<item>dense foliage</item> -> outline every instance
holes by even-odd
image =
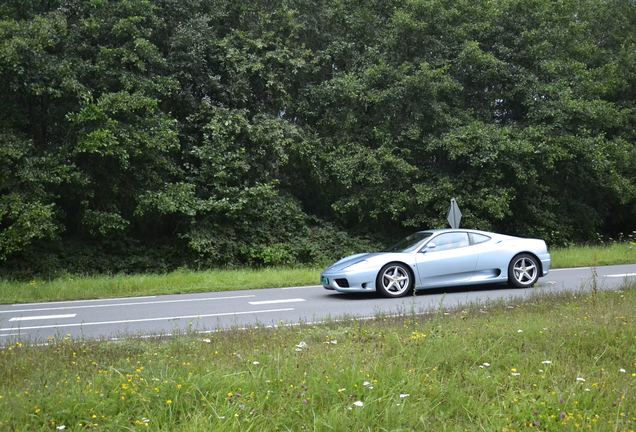
[[[4,0],[0,6],[0,257],[5,270],[39,272],[63,269],[74,271],[130,271],[188,266],[314,262],[414,229],[443,226],[450,197],[456,197],[464,214],[463,226],[541,237],[553,244],[590,240],[596,235],[632,231],[636,217],[636,4],[626,0],[506,0],[491,2],[466,0],[352,1],[269,0],[242,2],[224,0]]]

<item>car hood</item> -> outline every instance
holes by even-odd
[[[382,253],[360,253],[343,258],[327,268],[327,271],[338,271],[343,269],[358,262],[370,259],[371,258],[379,255]]]

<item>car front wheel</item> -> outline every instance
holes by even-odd
[[[534,256],[527,254],[519,254],[512,259],[509,265],[508,272],[508,280],[511,285],[518,288],[527,288],[533,286],[539,278],[539,265],[537,260]]]
[[[411,274],[409,270],[405,265],[398,263],[390,263],[383,267],[378,274],[376,281],[377,292],[386,297],[401,297],[410,293],[413,287],[413,282]]]

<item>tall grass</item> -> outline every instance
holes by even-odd
[[[636,292],[634,287],[623,292],[599,292],[594,298],[588,296],[536,299],[512,306],[479,307],[426,317],[407,316],[403,318],[265,330],[234,331],[205,335],[188,335],[166,339],[111,342],[51,341],[50,346],[36,347],[15,343],[0,352],[0,430],[25,431],[65,429],[70,430],[261,431],[280,430],[355,431],[370,430],[488,431],[557,430],[630,431],[636,427]]]

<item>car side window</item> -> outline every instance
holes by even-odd
[[[473,233],[469,233],[469,236],[471,245],[474,245],[482,243],[487,241],[490,240],[490,237],[485,235]]]
[[[432,239],[431,242],[435,244],[435,248],[430,251],[440,251],[454,249],[467,246],[469,245],[469,241],[467,233],[446,233],[438,236]]]

